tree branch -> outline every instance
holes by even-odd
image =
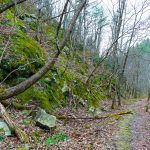
[[[17,4],[19,4],[25,2],[27,0],[16,0],[16,2],[13,0],[11,0],[11,1],[5,4],[1,5],[0,6],[0,14],[7,10],[8,9],[16,5]]]

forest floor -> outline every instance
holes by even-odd
[[[145,112],[146,99],[137,101],[131,105],[127,104],[119,109],[113,110],[109,109],[109,103],[104,103],[106,110],[102,112],[100,112],[99,116],[107,114],[112,114],[129,110],[129,109],[133,111],[133,114],[128,114],[121,116],[117,116],[100,119],[76,119],[62,120],[58,120],[57,127],[54,134],[43,130],[38,127],[33,123],[29,121],[30,119],[28,115],[28,111],[23,110],[23,111],[18,110],[14,109],[7,109],[9,113],[12,117],[14,121],[20,125],[21,127],[29,136],[31,145],[27,145],[21,144],[19,140],[15,137],[5,137],[5,139],[0,141],[0,150],[29,150],[27,149],[36,150],[150,150],[150,114]],[[63,108],[58,110],[57,109],[57,114],[62,114],[73,117],[77,118],[88,117],[92,117],[86,110],[82,108],[76,109]],[[67,136],[66,140],[58,140],[57,143],[49,139],[48,143],[48,138],[54,137],[55,133],[61,133]]]

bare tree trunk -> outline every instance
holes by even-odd
[[[40,22],[41,14],[41,9],[42,8],[38,9],[37,18],[36,25],[37,23],[37,29],[36,36],[35,37],[37,41],[41,44],[41,36],[39,35],[43,34],[41,32],[41,26]]]
[[[115,109],[116,101],[117,93],[116,89],[117,91],[116,87],[117,89],[116,85],[115,87],[111,85],[109,86],[111,86],[111,90],[112,100],[111,109]],[[110,84],[111,84],[111,83],[110,82]]]
[[[114,96],[112,100],[112,102],[111,109],[115,109],[116,101],[116,97]]]
[[[113,70],[114,76],[116,71],[117,73],[119,63],[118,60],[117,54],[118,52],[119,45],[119,41],[118,41],[121,30],[122,22],[124,20],[122,20],[125,8],[125,6],[126,0],[119,0],[119,9],[118,7],[119,16],[118,14],[114,14],[114,19],[113,17],[114,25],[112,29],[112,34],[114,35],[111,35],[115,38],[113,39],[117,41],[116,42],[113,47]],[[116,86],[116,96],[118,99],[118,103],[119,107],[121,104],[121,100],[120,93],[121,95],[120,91],[121,93],[120,89],[120,85],[118,84],[120,84],[119,82]],[[121,76],[119,72],[119,80],[118,82],[122,81],[121,80]],[[114,100],[112,100],[112,105],[113,107]]]
[[[146,112],[150,111],[149,110],[150,97],[150,90],[148,93],[148,96],[146,108]]]
[[[121,94],[120,87],[120,83],[118,83],[117,90],[118,102],[118,106],[121,106]]]
[[[85,84],[88,85],[94,73],[97,69],[99,66],[100,65],[96,65],[88,77]]]

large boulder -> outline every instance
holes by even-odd
[[[56,126],[56,117],[52,115],[49,115],[49,114],[44,111],[46,110],[44,110],[40,108],[39,108],[37,112],[36,111],[35,119],[36,125],[39,126],[44,129],[51,130],[49,129],[54,129]]]

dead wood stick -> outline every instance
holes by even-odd
[[[0,115],[6,122],[10,128],[16,135],[22,143],[29,143],[29,141],[28,137],[25,132],[21,130],[19,126],[13,122],[10,116],[7,112],[4,106],[0,103]]]
[[[12,106],[13,107],[16,109],[21,110],[26,109],[27,110],[31,110],[35,109],[36,105],[32,105],[26,106],[16,102],[3,101],[1,102],[4,107]]]
[[[129,114],[133,114],[133,112],[132,111],[128,111],[126,112],[122,112],[111,114],[106,114],[102,116],[88,117],[77,117],[79,118],[65,116],[64,115],[58,116],[56,116],[58,120],[59,119],[69,119],[67,120],[72,119],[102,119],[106,118],[119,116]]]

